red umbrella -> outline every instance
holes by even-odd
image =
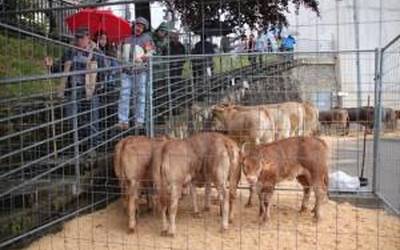
[[[88,9],[84,9],[68,17],[65,20],[70,30],[73,32],[78,28],[83,26],[88,28],[91,35],[93,35],[100,31],[106,32],[108,39],[112,42],[118,42],[130,36],[131,34],[131,28],[129,22],[113,14],[112,11],[106,10]]]

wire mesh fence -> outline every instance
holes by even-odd
[[[380,53],[374,50],[332,51],[333,45],[327,42],[314,51],[270,52],[193,53],[192,34],[185,34],[186,44],[176,54],[170,53],[166,56],[152,56],[144,63],[123,61],[123,46],[117,46],[118,52],[114,57],[94,51],[92,56],[98,67],[87,70],[80,61],[74,61],[69,71],[65,60],[56,60],[67,55],[86,56],[91,53],[31,29],[2,21],[0,25],[1,54],[11,63],[2,65],[0,84],[1,105],[0,114],[0,247],[35,249],[205,249],[308,249],[312,248],[335,249],[397,249],[400,245],[400,224],[398,216],[390,213],[398,210],[399,165],[396,156],[399,138],[396,113],[399,109],[398,68],[398,39]],[[219,151],[228,146],[214,147],[214,137],[223,136],[237,154],[242,142],[253,136],[251,130],[260,131],[271,143],[286,131],[290,136],[318,134],[327,146],[327,163],[330,174],[341,172],[348,174],[358,181],[360,176],[369,180],[365,187],[343,189],[338,181],[330,181],[329,200],[322,205],[321,219],[317,224],[309,211],[299,212],[311,183],[285,181],[276,186],[272,197],[254,195],[252,207],[246,207],[252,188],[248,170],[242,171],[245,162],[240,158],[242,176],[238,181],[236,190],[228,193],[232,200],[228,207],[235,210],[235,216],[225,233],[220,232],[224,216],[225,188],[236,188],[233,182],[222,189],[216,176],[211,184],[209,168],[199,166],[190,183],[186,182],[179,198],[175,237],[164,237],[163,219],[159,212],[160,188],[149,165],[160,148],[167,151],[163,144],[159,149],[156,143],[168,141],[168,149],[176,152],[174,160],[185,159],[174,167],[186,166],[193,155],[207,164],[210,159],[228,159]],[[7,11],[7,15],[17,14],[19,20],[28,20],[31,26],[45,16],[43,8],[70,14],[84,5],[52,6],[42,5]],[[121,152],[135,167],[143,163],[144,173],[139,178],[128,163],[118,172],[115,160],[116,144],[127,137]],[[314,130],[308,133],[306,105],[310,105],[316,118]],[[289,117],[274,104],[289,102],[296,105]],[[222,117],[215,114],[231,109],[244,111],[245,115]],[[272,127],[259,127],[261,119],[272,119],[274,112],[278,114]],[[201,140],[187,139],[217,130],[218,135]],[[41,64],[45,55],[54,58],[52,66],[47,68]],[[266,215],[269,204],[270,221],[263,226],[261,215]],[[325,158],[314,150],[309,157],[317,161]],[[300,122],[294,130],[281,124],[294,124],[293,116]],[[316,195],[312,195],[313,203],[323,185],[314,183]],[[278,163],[294,160],[295,156],[277,158]],[[125,12],[125,3],[109,3]],[[132,218],[136,218],[136,228],[129,234]],[[27,19],[24,15],[32,12],[43,13]],[[233,123],[242,123],[244,128],[229,127]],[[170,51],[176,42],[176,37],[171,37]],[[213,41],[200,42],[203,48]],[[298,152],[290,147],[285,154]],[[391,108],[394,116],[387,115]]]
[[[398,75],[399,61],[398,54],[400,41],[398,37],[397,37],[382,50],[381,58],[380,73],[378,89],[378,95],[379,101],[377,102],[378,106],[381,111],[378,117],[380,121],[387,121],[386,124],[379,123],[377,127],[381,130],[386,130],[398,126],[397,122],[399,118],[399,82],[399,73]],[[399,159],[395,152],[397,151],[397,141],[383,134],[376,133],[377,146],[376,181],[376,191],[379,197],[385,200],[391,208],[398,212],[400,208],[399,199],[399,187],[396,181],[399,177],[400,170],[399,167]]]
[[[36,0],[32,1],[18,0],[16,1],[2,1],[0,4],[1,21],[30,31],[44,35],[44,34],[48,34],[52,37],[62,40],[67,40],[73,36],[64,23],[64,19],[77,11],[75,4],[70,1],[59,0],[51,1],[41,1]]]

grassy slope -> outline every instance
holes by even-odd
[[[19,38],[8,35],[3,32],[0,36],[0,78],[10,78],[45,74],[46,71],[43,65],[43,58],[48,54],[54,55],[58,58],[61,54],[61,48],[57,46],[47,45],[31,38]],[[15,83],[0,86],[0,96],[22,96],[47,91],[55,83],[48,81],[30,81],[32,82]],[[247,56],[237,56],[216,56],[213,58],[214,62],[214,73],[221,73],[249,65],[250,63]],[[183,76],[185,78],[190,78],[191,73],[189,61],[184,65]],[[272,61],[274,60],[274,56],[264,56],[264,58]]]
[[[43,74],[47,72],[43,65],[43,58],[48,54],[56,55],[60,53],[61,48],[53,46],[46,46],[45,44],[31,38],[18,38],[4,33],[0,33],[0,78],[6,78],[23,77]],[[48,81],[32,81],[30,82],[20,82],[0,86],[0,96],[4,97],[7,96],[20,96],[42,92],[48,89],[51,83]]]

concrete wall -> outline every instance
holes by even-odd
[[[301,95],[302,100],[307,100],[312,102],[321,110],[327,110],[337,105],[337,101],[336,94],[339,89],[338,88],[336,76],[335,65],[334,63],[324,62],[305,62],[305,63],[290,70],[289,73],[290,77],[299,83],[299,88]]]
[[[297,16],[293,8],[288,16],[290,25],[287,32],[294,33],[299,40],[299,46],[312,48],[313,51],[315,48],[328,47],[326,44],[334,44],[334,47],[341,50],[346,49],[356,49],[354,32],[355,30],[353,7],[354,0],[332,0],[328,1],[319,1],[321,14],[319,18],[314,13],[307,9],[301,8]],[[374,49],[378,47],[383,46],[400,34],[400,1],[396,0],[356,0],[358,14],[360,41],[360,49]]]
[[[306,51],[341,50],[354,50],[358,48],[364,50],[374,50],[375,48],[382,47],[398,35],[400,34],[400,0],[356,0],[359,34],[359,46],[356,45],[354,7],[353,9],[354,0],[332,0],[330,1],[319,1],[320,5],[321,17],[318,17],[313,13],[307,9],[301,8],[298,16],[292,11],[288,18],[291,25],[286,32],[294,34],[298,40],[298,45],[297,50]],[[338,62],[338,80],[341,84],[343,93],[349,94],[343,98],[343,106],[355,106],[360,104],[358,100],[358,92],[361,93],[361,105],[367,105],[369,95],[370,103],[373,104],[375,61],[374,52],[360,52],[358,61],[356,52],[351,53],[340,53],[336,55]],[[361,88],[356,88],[358,83]]]

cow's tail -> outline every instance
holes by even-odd
[[[329,197],[328,196],[329,180],[328,155],[328,146],[326,142],[322,139],[321,138],[317,138],[321,144],[323,148],[322,149],[321,156],[324,161],[322,164],[323,168],[322,170],[323,172],[323,180],[324,190],[326,194],[327,201]]]
[[[328,146],[328,145],[324,139],[318,137],[314,137],[314,139],[318,141],[323,147],[324,151],[325,151],[324,154],[327,154]]]
[[[324,176],[324,185],[327,187],[329,187],[329,177],[328,172],[327,170]]]
[[[117,178],[120,179],[123,177],[121,162],[122,153],[125,143],[126,139],[122,139],[116,144],[114,152],[113,162],[114,172]]]
[[[166,172],[168,171],[169,167],[169,162],[167,158],[166,160],[167,155],[165,153],[164,155],[164,150],[162,147],[158,153],[157,151],[158,157],[154,157],[152,163],[153,179],[153,183],[155,192],[156,200],[156,204],[161,205],[165,205],[166,199],[165,201],[166,183]]]
[[[118,180],[119,185],[122,196],[126,193],[126,180],[122,158],[122,153],[123,153],[126,142],[126,138],[121,140],[120,140],[115,147],[114,154],[113,162],[114,166],[114,172]]]
[[[230,164],[229,184],[230,194],[231,199],[234,199],[236,196],[236,190],[240,180],[241,176],[241,170],[239,162],[239,149],[235,142],[226,140],[225,143],[224,143],[228,153]]]
[[[325,190],[326,197],[325,201],[328,201],[329,199],[329,174],[328,167],[326,167],[326,171],[325,172],[323,182],[324,180],[324,192]]]

